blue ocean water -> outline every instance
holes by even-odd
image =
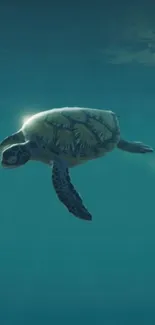
[[[155,227],[154,212],[155,154],[141,156],[133,155],[116,150],[104,158],[93,161],[71,170],[72,181],[82,196],[93,217],[92,223],[80,221],[70,214],[58,200],[52,187],[50,171],[45,165],[32,162],[19,169],[9,170],[0,170],[1,199],[0,220],[0,324],[5,325],[31,324],[44,325],[55,324],[124,325],[155,325],[155,241],[154,237]],[[89,4],[84,3],[57,2],[53,3],[9,2],[1,1],[0,8],[0,137],[2,139],[19,129],[25,117],[44,109],[65,106],[81,106],[114,110],[120,117],[121,132],[124,138],[131,140],[140,140],[154,147],[155,91],[154,78],[155,74],[153,14],[154,5],[133,3],[109,2]]]

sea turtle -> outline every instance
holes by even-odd
[[[4,139],[0,144],[0,149],[2,154],[1,163],[3,167],[10,168],[18,167],[23,165],[30,160],[37,160],[47,164],[52,167],[52,182],[58,197],[73,215],[82,219],[91,220],[92,216],[84,205],[82,199],[72,184],[69,174],[69,168],[70,168],[93,159],[101,157],[116,148],[133,153],[146,153],[153,152],[152,148],[140,142],[131,142],[121,139],[120,134],[120,129],[118,119],[115,113],[109,110],[95,109],[76,107],[64,107],[45,111],[39,113],[34,115],[27,120],[19,131]]]

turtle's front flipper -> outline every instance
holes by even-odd
[[[86,220],[91,220],[92,218],[91,214],[88,211],[83,204],[81,197],[79,196],[71,182],[68,169],[65,163],[65,162],[62,161],[58,159],[53,162],[52,179],[54,187],[58,197],[63,204],[68,208],[69,212],[70,212],[77,217]]]
[[[126,141],[121,139],[118,144],[117,146],[119,149],[133,153],[142,153],[140,154],[150,153],[154,151],[153,148],[141,142],[135,142],[137,141],[132,142]]]

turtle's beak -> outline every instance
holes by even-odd
[[[1,161],[1,167],[5,169],[13,169],[18,167],[16,166],[10,165],[6,163],[3,161]]]
[[[2,155],[1,162],[1,167],[7,169],[12,169],[18,167],[15,165],[9,164],[7,160],[6,161]]]

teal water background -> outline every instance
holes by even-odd
[[[51,184],[50,170],[44,165],[37,163],[30,163],[21,168],[13,170],[0,170],[0,325],[47,325],[51,324],[86,325],[155,325],[155,200],[154,196],[155,182],[155,155],[137,156],[116,150],[102,159],[97,160],[71,170],[73,183],[81,194],[85,203],[93,215],[92,223],[83,222],[70,215],[65,208],[58,200]],[[143,141],[155,147],[154,125],[155,113],[155,66],[133,62],[122,64],[110,64],[104,59],[103,51],[110,44],[120,44],[122,31],[128,31],[128,25],[137,11],[136,26],[150,28],[147,24],[153,16],[149,3],[135,9],[135,3],[130,5],[113,2],[88,4],[84,3],[56,3],[0,2],[0,139],[14,132],[22,125],[23,117],[47,108],[66,106],[82,106],[113,110],[119,115],[122,134],[126,139]],[[140,44],[133,40],[135,48],[139,51]]]

